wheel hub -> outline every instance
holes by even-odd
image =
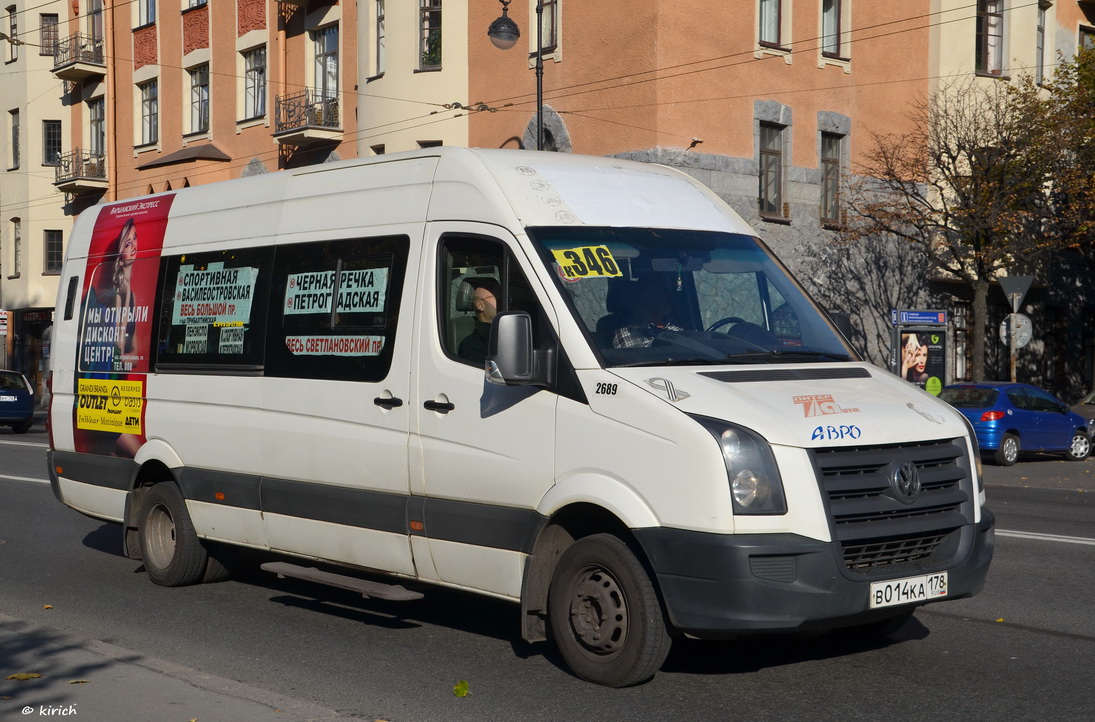
[[[570,606],[570,621],[576,637],[585,648],[599,655],[611,654],[622,647],[627,635],[628,619],[625,599],[618,582],[602,569],[589,569],[582,574],[575,587]]]

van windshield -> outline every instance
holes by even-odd
[[[858,360],[854,352],[787,271],[757,239],[740,234],[641,228],[538,227],[527,229],[545,264],[549,266],[573,313],[608,367],[674,364],[811,363]]]

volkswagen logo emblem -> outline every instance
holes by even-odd
[[[913,503],[919,496],[921,489],[921,485],[919,471],[914,463],[910,461],[905,461],[893,468],[891,473],[890,484],[894,491],[898,500],[908,504]]]

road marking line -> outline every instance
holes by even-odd
[[[0,479],[18,481],[33,482],[43,484],[48,484],[50,483],[48,479],[33,478],[5,475],[0,474]]]
[[[0,441],[0,444],[6,445],[29,446],[48,448],[48,444],[43,442],[35,442],[13,441]]]
[[[1067,536],[1026,532],[1003,530],[997,529],[995,533],[1000,536],[1046,541],[1051,541],[1065,543],[1069,543],[1095,546],[1095,539],[1089,538]]]

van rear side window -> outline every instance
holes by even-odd
[[[158,341],[157,370],[169,370],[172,365],[223,367],[234,367],[239,370],[262,368],[273,249],[259,248],[192,254],[166,258],[163,265]]]
[[[381,381],[387,376],[391,362],[410,240],[405,235],[279,246],[275,257],[265,372],[266,376],[356,381]]]

